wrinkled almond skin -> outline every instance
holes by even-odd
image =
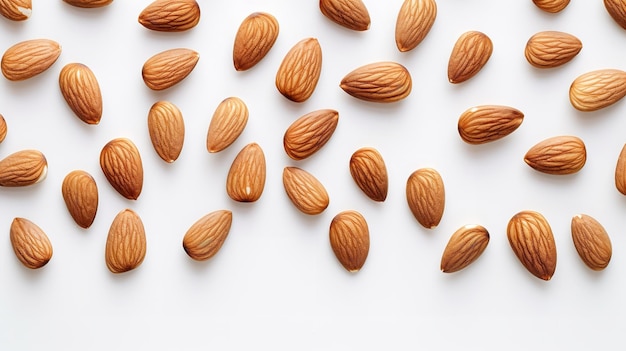
[[[50,241],[48,237],[42,229],[34,223],[27,219],[18,217],[13,219],[10,228],[10,240],[15,253],[20,262],[26,267],[32,269],[37,269],[43,267],[51,260],[53,253],[53,249]]]
[[[19,187],[32,185],[40,182],[46,178],[48,165],[45,157],[39,150],[22,150],[9,155],[0,161],[0,186],[9,187]]]
[[[284,134],[283,143],[285,151],[289,157],[295,160],[302,160],[309,157],[321,149],[331,138],[337,126],[339,115],[337,111],[330,109],[322,109],[307,113],[299,118],[290,125]]]
[[[85,171],[79,170],[74,170],[67,174],[63,181],[61,190],[64,201],[71,216],[78,225],[83,228],[89,228],[92,224],[95,218],[97,211],[99,198],[97,185],[93,177]]]
[[[1,143],[5,140],[7,133],[8,129],[6,121],[2,115],[1,113],[0,116],[0,143]]]
[[[442,256],[440,268],[445,273],[451,273],[459,271],[465,268],[475,261],[484,251],[489,243],[490,237],[489,233],[483,226],[477,225],[465,225],[457,230],[450,238]]]
[[[219,210],[210,213],[202,217],[191,226],[186,233],[183,239],[183,247],[186,253],[193,259],[199,261],[204,261],[213,257],[220,249],[228,236],[232,222],[232,212],[228,210]]]
[[[608,265],[612,256],[612,246],[611,241],[605,229],[597,220],[590,216],[584,214],[580,214],[573,217],[571,223],[571,231],[573,242],[578,253],[583,262],[591,269],[597,271],[605,269]]]
[[[513,216],[510,220],[507,227],[507,235],[511,248],[517,257],[526,269],[536,277],[546,281],[551,279],[556,269],[557,255],[555,242],[551,228],[546,219],[539,213],[532,211],[522,211]]]
[[[570,0],[533,0],[533,3],[539,8],[544,11],[551,13],[557,13],[563,10],[569,4]]]
[[[105,250],[105,261],[108,268],[114,274],[127,272],[136,268],[142,263],[145,257],[147,248],[145,231],[142,220],[135,212],[129,209],[125,209],[118,213],[114,219],[110,227],[107,238]]]
[[[607,11],[616,23],[624,29],[626,29],[626,0],[604,0],[604,4]]]
[[[435,21],[437,14],[437,8],[435,0],[405,0],[400,9],[396,20],[395,35],[396,45],[399,51],[404,52],[412,50],[419,45],[430,31]]]
[[[616,187],[621,194],[626,195],[626,143],[622,148],[620,153],[616,164],[615,175],[615,183]]]
[[[329,206],[329,196],[325,188],[320,181],[307,171],[297,167],[285,167],[282,176],[284,188],[289,198],[296,208],[302,212],[309,215],[316,215],[321,213]]]
[[[244,101],[237,97],[228,97],[219,104],[213,114],[207,133],[206,146],[209,153],[214,153],[222,151],[235,142],[244,130],[248,120],[249,115],[249,111]]]
[[[148,114],[148,128],[152,144],[159,157],[166,162],[171,163],[178,159],[183,147],[185,134],[185,129],[184,120],[181,112],[176,105],[168,101],[159,101],[152,105]]]
[[[169,32],[179,32],[188,30],[194,27],[199,23],[200,17],[200,9],[198,3],[194,0],[156,0],[147,6],[140,14],[137,21],[146,28],[156,31]]]
[[[286,55],[280,65],[276,75],[275,83],[279,92],[288,99],[295,102],[305,102],[313,93],[320,77],[322,66],[322,54],[321,47],[317,39],[313,38],[305,38],[294,45]]]
[[[63,67],[59,75],[59,86],[64,99],[72,110],[84,123],[97,125],[100,122],[103,110],[103,105],[101,91],[95,75],[88,67],[83,64],[77,63],[70,63]]]
[[[377,62],[362,66],[350,72],[342,79],[340,86],[346,93],[356,98],[366,101],[382,103],[389,103],[399,101],[405,98],[410,94],[412,87],[412,80],[409,71],[403,66],[394,62]]]
[[[142,70],[142,76],[145,83],[150,89],[159,91],[169,88],[179,83],[191,73],[199,60],[199,56],[197,52],[189,49],[181,48],[164,51],[153,56],[144,63]]]
[[[572,83],[570,87],[569,94],[570,101],[573,107],[580,111],[586,112],[595,111],[610,106],[623,98],[626,94],[626,71],[614,69],[601,69],[583,74],[576,78]]]
[[[32,0],[0,0],[0,14],[6,18],[15,21],[22,21],[26,20],[30,17],[32,10]]]
[[[555,175],[565,175],[575,173],[582,169],[586,162],[586,149],[582,140],[574,136],[556,136],[544,140],[533,146],[525,155],[524,160],[530,167],[540,172]]]
[[[257,143],[250,143],[243,148],[238,154],[234,160],[227,175],[226,188],[229,197],[235,201],[242,202],[255,202],[260,198],[263,192],[266,178],[266,163],[263,151]]]
[[[364,31],[369,29],[371,21],[368,10],[362,0],[319,0],[319,7],[322,14],[332,21],[346,28],[357,31]]]
[[[424,228],[431,229],[436,227],[440,222],[444,212],[445,204],[445,193],[444,184],[441,176],[435,169],[429,168],[422,168],[415,171],[409,176],[406,186],[406,196],[408,205],[412,213],[417,220]]]
[[[456,84],[464,82],[475,76],[485,65],[491,56],[493,49],[493,45],[491,40],[488,36],[481,32],[475,31],[469,31],[462,34],[456,42],[451,53],[448,64],[448,78],[450,83]]]
[[[462,113],[458,121],[458,131],[460,136],[466,143],[473,144],[482,144],[498,140],[514,132],[523,122],[524,114],[520,111],[512,107],[496,105],[481,105],[469,109]]]
[[[251,14],[243,20],[239,27],[234,41],[233,52],[233,62],[234,66],[237,71],[244,71],[253,67],[265,57],[273,46],[279,34],[279,24],[275,17],[268,13],[260,12],[256,12]]]
[[[369,147],[365,147],[355,151],[352,155],[349,163],[350,173],[357,186],[372,200],[380,202],[384,202],[387,196],[388,190],[388,176],[386,166],[381,154],[376,149]]]
[[[112,3],[114,1],[112,0],[62,0],[65,2],[73,6],[83,8],[98,8],[106,6]]]
[[[330,245],[335,255],[343,267],[350,272],[358,272],[364,264],[368,256],[370,244],[369,229],[365,218],[356,211],[350,210],[341,212],[335,216],[331,222],[329,232]]]
[[[114,189],[124,197],[131,200],[136,200],[141,193],[143,182],[143,167],[141,158],[138,150],[133,142],[126,138],[117,138],[108,142],[101,151],[100,158],[100,166],[105,176]]]
[[[20,42],[8,48],[3,55],[0,64],[1,71],[7,80],[14,81],[21,81],[35,76],[45,71],[56,62],[61,52],[61,47],[57,42],[46,39],[34,39]]]
[[[525,56],[528,62],[533,66],[539,68],[552,68],[560,66],[572,60],[582,50],[582,42],[576,37],[567,33],[556,31],[544,31],[534,34],[528,41],[525,48]]]

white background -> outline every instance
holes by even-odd
[[[60,1],[33,0],[33,16],[22,24],[0,18],[0,52],[22,40],[45,37],[59,42],[64,48],[58,61],[45,73],[21,83],[0,79],[0,110],[8,124],[8,136],[0,146],[0,157],[28,147],[43,151],[49,162],[48,179],[30,188],[0,189],[0,350],[216,349],[348,350],[353,349],[552,349],[620,349],[626,313],[626,279],[625,198],[615,189],[613,178],[616,159],[626,140],[626,101],[594,113],[579,113],[568,102],[568,87],[577,75],[600,68],[626,68],[626,33],[609,16],[601,1],[574,0],[561,14],[545,14],[530,1],[438,0],[438,18],[426,39],[412,52],[399,53],[394,42],[395,20],[402,1],[365,1],[373,22],[367,32],[351,32],[323,17],[316,1],[199,1],[203,15],[198,26],[184,33],[156,33],[139,25],[136,17],[151,1],[116,1],[106,8],[89,10],[72,7]],[[545,283],[529,274],[516,259],[506,239],[506,223],[518,210],[539,210],[553,227],[559,259],[553,280]],[[411,70],[414,91],[402,102],[386,105],[362,102],[345,94],[339,87],[340,78],[358,66],[380,60],[396,60]],[[314,95],[302,105],[282,98],[273,83],[281,59],[294,44],[305,37],[317,37],[323,50],[323,71]],[[148,245],[146,260],[137,270],[121,275],[110,274],[103,259],[107,231],[115,215],[126,207],[137,211],[145,223]],[[145,172],[144,190],[137,201],[124,200],[106,181],[97,163],[101,149],[110,139],[131,137],[141,151]],[[462,142],[456,130],[459,114],[480,103],[514,106],[526,114],[522,126],[508,137],[488,145],[472,146]],[[346,209],[360,210],[370,225],[371,249],[364,268],[356,274],[348,274],[334,257],[327,238],[331,217]],[[60,69],[69,62],[83,62],[95,72],[103,92],[104,112],[100,125],[88,126],[75,117],[61,96],[57,82]],[[529,168],[523,161],[524,153],[544,138],[566,134],[577,135],[587,143],[588,163],[577,175],[548,177]],[[297,117],[322,107],[339,110],[339,126],[328,144],[310,159],[298,162],[288,159],[281,144],[284,131]],[[281,25],[278,40],[266,58],[248,72],[235,72],[232,63],[232,46],[239,23],[254,10],[272,13]],[[422,229],[406,207],[405,186],[409,174],[420,167],[434,167],[442,174],[446,189],[446,209],[440,226],[433,230]],[[267,180],[262,199],[252,204],[234,203],[225,192],[225,178],[235,154],[249,142],[259,142],[267,158]],[[147,112],[153,103],[162,99],[172,101],[183,111],[187,136],[181,156],[174,164],[165,164],[152,148],[147,129]],[[162,92],[152,92],[141,80],[141,66],[151,55],[177,46],[197,50],[201,57],[194,71],[181,84]],[[185,231],[204,214],[220,209],[233,210],[233,226],[221,251],[208,262],[193,262],[181,248]],[[613,259],[605,272],[591,272],[578,257],[571,240],[570,219],[577,213],[587,213],[603,223],[613,241]],[[447,61],[455,40],[466,30],[483,30],[495,45],[491,59],[478,75],[458,86],[447,83]],[[577,36],[584,45],[579,55],[565,66],[551,70],[536,70],[526,62],[523,52],[528,37],[541,30],[561,30]],[[491,232],[491,241],[480,259],[462,272],[448,275],[439,272],[440,256],[452,232],[470,222],[484,225]],[[89,230],[80,229],[67,213],[60,191],[63,177],[74,168],[91,172],[99,185],[100,201],[96,220]],[[248,126],[235,144],[219,154],[208,154],[204,142],[213,110],[227,96],[242,97],[250,111]],[[294,165],[310,171],[326,186],[331,198],[329,209],[317,217],[298,213],[285,194],[281,178],[283,167]],[[361,193],[349,175],[348,163],[351,153],[363,146],[377,147],[385,159],[390,179],[388,199],[377,204]],[[47,267],[34,271],[21,266],[9,242],[9,226],[14,217],[27,217],[47,232],[55,252]]]

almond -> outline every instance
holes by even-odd
[[[15,21],[22,21],[27,19],[30,17],[32,10],[32,0],[0,0],[0,14],[8,19]]]
[[[441,263],[441,270],[445,273],[451,273],[459,271],[463,269],[475,261],[481,255],[488,245],[490,238],[488,231],[482,226],[478,225],[465,225],[456,231],[450,238],[442,256]]]
[[[126,138],[117,138],[108,142],[101,151],[100,158],[100,166],[106,178],[116,191],[126,198],[134,200],[138,198],[141,192],[143,184],[143,170],[142,161],[138,150],[133,142]]]
[[[547,221],[540,213],[532,211],[522,211],[513,216],[510,220],[507,227],[507,236],[511,247],[517,257],[526,269],[535,276],[543,280],[550,280],[555,271],[557,259],[557,255],[555,242],[551,228]]]
[[[34,223],[27,219],[23,218],[14,218],[10,227],[10,240],[15,253],[17,257],[24,266],[31,269],[37,269],[46,265],[52,257],[53,253],[53,249],[50,241],[48,237],[42,229]]]
[[[284,148],[288,156],[295,160],[301,160],[307,158],[315,153],[319,150],[329,141],[337,126],[339,115],[337,111],[330,109],[321,109],[306,114],[299,118],[290,125],[284,134],[283,143]]]
[[[279,25],[275,17],[270,14],[261,12],[255,12],[246,17],[240,25],[235,38],[233,50],[233,62],[234,66],[237,71],[244,71],[253,67],[265,57],[273,46],[279,34]]]
[[[405,0],[400,9],[397,17],[395,31],[395,39],[397,47],[401,52],[410,51],[419,45],[430,31],[435,21],[437,14],[437,8],[435,0]]]
[[[395,102],[404,99],[410,94],[412,87],[412,82],[411,75],[405,67],[395,62],[374,62],[360,67],[347,74],[341,81],[340,86],[345,92],[354,97],[363,100],[372,102],[387,103]]]
[[[183,148],[185,132],[184,120],[181,112],[176,105],[168,101],[159,101],[150,108],[148,115],[148,129],[153,146],[158,155],[166,162],[171,163],[175,161],[179,156]]]
[[[622,149],[619,155],[616,166],[615,173],[615,184],[618,191],[624,195],[626,195],[626,143]]]
[[[329,206],[329,197],[327,191],[320,181],[307,171],[297,167],[285,167],[283,173],[283,184],[286,192],[289,198],[296,208],[302,212],[309,215],[316,215],[321,213]]]
[[[491,56],[493,49],[493,44],[489,37],[483,33],[478,31],[468,31],[461,35],[456,42],[451,53],[448,64],[448,76],[449,82],[454,84],[461,83],[468,80],[477,74],[485,65]]]
[[[604,0],[604,4],[607,11],[616,23],[622,27],[622,28],[626,29],[626,0]]]
[[[141,219],[136,212],[129,209],[125,209],[117,214],[110,227],[107,238],[105,252],[105,261],[108,268],[112,273],[123,273],[137,268],[144,260],[146,253],[146,241],[145,230]]]
[[[427,229],[431,229],[435,227],[440,223],[445,207],[445,191],[443,181],[440,174],[434,169],[430,168],[422,168],[415,171],[409,176],[406,186],[406,196],[409,208],[414,216],[421,225]]]
[[[199,261],[207,260],[213,257],[220,249],[228,236],[232,222],[232,212],[227,210],[218,210],[210,213],[202,217],[191,226],[186,233],[183,239],[183,247],[186,253],[193,259]]]
[[[114,1],[112,0],[62,0],[65,2],[73,6],[79,7],[82,8],[97,8],[106,6],[112,3]]]
[[[0,143],[3,142],[6,137],[7,133],[7,125],[6,121],[2,115],[0,113]]]
[[[21,81],[35,76],[43,72],[56,62],[61,52],[61,47],[57,42],[46,39],[34,39],[20,42],[7,49],[3,55],[0,63],[0,67],[5,78],[12,81]]]
[[[319,79],[321,73],[322,63],[322,53],[320,45],[317,39],[313,38],[305,38],[294,45],[286,55],[281,63],[276,75],[275,83],[279,92],[288,99],[295,102],[304,102],[313,94]]]
[[[496,105],[483,105],[470,108],[462,113],[458,121],[458,131],[462,139],[469,144],[482,144],[494,141],[502,138],[514,132],[522,123],[524,116],[522,112],[512,107]]]
[[[78,225],[83,228],[89,228],[92,224],[96,216],[98,205],[98,189],[95,180],[90,174],[85,171],[79,170],[74,170],[67,174],[62,183],[62,195],[67,208],[71,216]]]
[[[243,148],[238,154],[234,160],[227,175],[226,189],[229,196],[232,199],[239,202],[256,202],[261,196],[264,188],[266,177],[266,163],[263,151],[257,143],[250,143]]]
[[[535,67],[540,68],[551,68],[560,66],[572,60],[582,49],[582,42],[576,37],[567,33],[556,31],[544,31],[534,34],[528,41],[525,48],[525,56],[528,62]]]
[[[586,112],[598,110],[610,106],[623,98],[626,94],[626,71],[614,69],[602,69],[600,70],[592,71],[581,75],[574,80],[570,87],[569,96],[572,106],[578,110]]]
[[[336,23],[346,28],[357,31],[364,31],[370,28],[370,17],[367,8],[361,0],[319,0],[319,6],[320,10],[324,16]]]
[[[369,147],[364,147],[354,152],[351,157],[349,165],[352,177],[359,188],[370,198],[375,201],[382,202],[386,200],[388,189],[388,176],[386,166],[381,154],[376,149]]]
[[[194,0],[156,0],[148,5],[140,14],[138,18],[138,22],[145,27],[154,31],[171,32],[179,32],[188,30],[194,27],[199,23],[200,17],[200,9],[198,3]]]
[[[584,214],[580,214],[573,217],[571,223],[571,230],[573,242],[578,253],[583,262],[591,269],[597,271],[602,270],[608,266],[612,255],[612,247],[610,239],[604,227],[595,219],[590,216]]]
[[[39,150],[22,150],[9,155],[0,161],[0,186],[9,187],[17,187],[33,185],[40,182],[46,178],[48,165],[45,157]]]
[[[206,146],[209,153],[213,153],[221,151],[225,149],[233,143],[241,134],[247,124],[249,113],[248,109],[244,101],[237,97],[230,97],[223,100],[217,107],[213,114],[208,130],[206,142]]]
[[[525,155],[524,160],[530,167],[540,172],[556,175],[563,175],[576,173],[586,164],[586,149],[582,140],[574,136],[556,136],[544,140],[533,146]]]
[[[329,233],[330,245],[335,255],[343,267],[350,272],[356,272],[360,270],[364,264],[368,255],[370,244],[369,231],[367,223],[364,217],[356,211],[349,210],[341,212],[334,217],[330,225]]]
[[[163,90],[171,87],[177,84],[189,75],[195,67],[199,59],[198,53],[192,50],[183,48],[177,48],[164,51],[153,56],[144,63],[142,70],[142,76],[146,86],[153,90]]]
[[[557,13],[561,11],[569,4],[570,0],[533,0],[533,3],[539,8],[544,11],[551,13]]]
[[[61,92],[65,100],[75,114],[84,122],[88,124],[98,124],[101,119],[103,107],[101,91],[97,80],[93,72],[85,65],[78,63],[70,63],[63,67],[59,76],[59,84]]]

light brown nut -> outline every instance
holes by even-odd
[[[584,214],[580,214],[573,217],[571,223],[571,231],[573,242],[578,253],[583,262],[591,269],[597,271],[605,269],[608,265],[612,256],[612,246],[611,241],[604,227],[595,219],[590,216]]]
[[[483,33],[478,31],[469,31],[462,34],[456,42],[451,53],[448,64],[448,76],[449,82],[455,84],[464,82],[475,76],[485,65],[491,56],[493,49],[493,45],[491,39]]]
[[[83,64],[77,63],[70,63],[63,67],[59,75],[59,86],[62,94],[65,100],[74,113],[84,122],[88,124],[98,124],[102,118],[103,105],[101,91],[95,75],[88,67]]]
[[[29,18],[32,12],[32,0],[0,0],[0,14],[6,18],[15,21],[21,21],[25,20]]]
[[[388,190],[388,176],[386,166],[381,154],[376,149],[369,147],[364,147],[354,152],[351,157],[349,165],[351,175],[358,187],[370,198],[375,201],[384,202],[387,196]]]
[[[13,219],[10,229],[10,240],[14,251],[17,257],[24,266],[31,269],[37,269],[46,265],[52,257],[53,253],[53,249],[50,241],[48,237],[42,229],[34,223],[27,219],[18,217]]]
[[[478,225],[465,225],[457,230],[451,237],[442,255],[441,264],[441,270],[445,273],[451,273],[459,271],[463,269],[475,261],[481,255],[488,245],[490,238],[488,231],[482,226]]]
[[[435,228],[440,222],[444,212],[445,204],[445,193],[444,184],[441,176],[435,169],[429,168],[422,168],[413,172],[407,180],[406,189],[406,196],[408,205],[413,215],[422,226],[429,229]]]
[[[552,68],[560,66],[572,60],[582,49],[582,42],[576,37],[567,33],[556,31],[544,31],[534,34],[528,41],[525,48],[525,56],[528,62],[533,66],[539,68]]]
[[[106,178],[116,191],[126,198],[133,200],[137,199],[141,193],[143,182],[143,167],[141,158],[138,150],[133,142],[126,138],[117,138],[108,142],[101,151],[100,156],[100,166]]]
[[[563,10],[569,4],[570,0],[533,0],[533,3],[539,8],[544,11],[551,13],[557,13]]]
[[[551,228],[547,221],[540,213],[532,211],[522,211],[513,216],[510,220],[507,227],[507,236],[511,247],[516,256],[527,270],[535,276],[543,280],[550,280],[555,272],[557,260],[557,254],[555,242]]]
[[[604,0],[604,4],[607,11],[616,23],[623,28],[626,29],[626,0]]]
[[[234,42],[233,51],[233,62],[234,66],[237,71],[244,71],[253,67],[265,57],[273,46],[279,34],[279,24],[275,17],[268,13],[260,12],[255,12],[246,17],[239,26]]]
[[[175,161],[179,156],[183,148],[185,133],[185,127],[183,117],[181,112],[176,105],[168,101],[159,101],[152,105],[148,114],[148,128],[152,144],[159,157],[166,162],[171,163]]]
[[[183,241],[183,247],[186,253],[193,259],[198,261],[202,261],[210,259],[220,250],[228,235],[232,224],[232,212],[228,210],[219,210],[210,213],[204,216],[194,223],[188,230],[184,236]]]
[[[219,152],[225,149],[233,143],[241,134],[247,124],[249,113],[248,109],[244,101],[237,97],[228,97],[219,104],[213,114],[207,133],[206,146],[209,153]]]
[[[437,14],[437,8],[435,0],[405,0],[400,9],[396,20],[395,35],[396,47],[402,52],[410,51],[419,45],[430,31],[435,21]]]
[[[17,187],[33,185],[42,181],[46,178],[48,165],[45,157],[39,150],[22,150],[9,155],[0,161],[0,186],[9,187]]]
[[[260,198],[263,192],[266,178],[266,163],[263,151],[257,143],[250,143],[243,148],[237,155],[232,164],[227,175],[226,188],[229,197],[235,201],[242,202],[255,202]]]
[[[35,76],[45,71],[56,62],[61,52],[61,47],[57,42],[46,39],[33,39],[20,42],[8,48],[3,55],[0,64],[1,70],[6,79],[13,81],[21,81]]]
[[[371,21],[368,10],[362,0],[319,0],[319,6],[320,10],[324,16],[336,23],[346,28],[357,31],[364,31],[369,29]]]
[[[172,49],[161,52],[149,58],[144,64],[142,70],[142,76],[146,86],[153,90],[163,90],[171,87],[179,83],[191,73],[199,60],[199,56],[197,52],[189,49],[181,48],[176,49]]]
[[[72,6],[83,8],[98,8],[106,6],[112,3],[114,1],[112,0],[62,0]]]
[[[299,118],[290,125],[284,134],[283,143],[285,151],[289,157],[295,160],[301,160],[309,157],[318,151],[329,141],[337,126],[339,115],[337,111],[330,109],[322,109],[307,113]]]
[[[572,82],[569,92],[569,96],[572,106],[578,110],[586,112],[598,110],[610,106],[623,98],[626,94],[626,71],[614,69],[602,69],[585,73],[579,76]]]
[[[320,77],[322,66],[322,54],[321,47],[317,39],[313,38],[305,38],[294,45],[286,55],[280,65],[276,75],[275,83],[279,92],[288,99],[295,102],[305,102],[313,93]]]
[[[496,105],[483,105],[473,107],[462,113],[458,121],[458,130],[459,134],[464,141],[470,144],[482,144],[494,141],[502,138],[514,132],[523,122],[524,114],[520,111],[512,107]]]
[[[80,170],[74,170],[67,174],[63,181],[61,190],[64,201],[71,216],[78,225],[83,228],[89,228],[92,224],[95,218],[97,211],[99,198],[97,185],[94,179],[88,172]]]
[[[584,143],[580,138],[573,136],[557,136],[543,140],[532,147],[525,155],[524,160],[530,167],[540,172],[555,175],[565,175],[575,173],[582,169],[586,162],[586,149]]]
[[[137,213],[129,209],[125,209],[118,213],[114,219],[110,227],[107,238],[105,250],[105,261],[108,268],[112,273],[123,273],[137,268],[143,261],[145,257],[147,248],[145,231],[142,220]]]
[[[626,195],[626,143],[622,149],[620,153],[616,164],[615,175],[615,184],[618,191],[624,195]]]
[[[356,98],[366,101],[384,103],[396,102],[405,98],[410,94],[412,87],[412,80],[409,71],[403,66],[394,62],[376,62],[359,67],[347,74],[341,81],[340,86],[346,93]]]
[[[285,167],[282,176],[284,188],[289,198],[296,208],[302,212],[309,215],[316,215],[321,213],[329,206],[329,196],[325,188],[319,180],[310,173],[298,167]]]
[[[0,143],[4,141],[6,137],[8,129],[6,121],[4,117],[0,113]]]
[[[200,17],[200,9],[198,3],[194,0],[156,0],[148,5],[140,14],[137,21],[146,28],[156,31],[169,32],[179,32],[188,30],[194,27],[199,23]]]
[[[350,272],[356,272],[360,270],[366,261],[369,252],[370,242],[368,225],[364,217],[357,211],[350,210],[341,212],[334,217],[330,225],[329,234],[330,244],[333,251],[338,260],[345,269]]]

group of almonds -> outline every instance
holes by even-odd
[[[542,215],[533,211],[521,211],[510,219],[507,230],[510,246],[523,265],[539,279],[550,280],[556,268],[556,247],[550,226]],[[340,84],[346,93],[360,100],[379,103],[392,103],[406,98],[411,93],[412,81],[408,69],[396,62],[384,61],[364,65],[345,75]],[[276,75],[276,88],[284,97],[294,102],[304,102],[314,93],[322,68],[322,50],[316,38],[303,38],[286,53]],[[146,237],[141,219],[133,210],[125,209],[115,217],[109,231],[105,252],[106,266],[114,273],[126,272],[140,265],[146,253]],[[143,185],[143,169],[140,154],[131,140],[117,137],[101,149],[100,164],[104,175],[114,189],[127,199],[138,199]],[[483,105],[473,107],[462,113],[458,121],[458,133],[468,144],[483,144],[500,139],[514,132],[522,123],[524,114],[509,106]],[[98,124],[102,114],[102,98],[96,75],[83,63],[69,63],[59,73],[59,88],[70,109],[86,124]],[[288,127],[284,135],[284,150],[292,160],[302,160],[314,154],[328,142],[337,127],[339,113],[331,109],[321,109],[304,114]],[[339,212],[332,220],[329,231],[330,245],[340,263],[350,272],[358,271],[363,265],[369,252],[369,232],[366,220],[358,211]],[[253,13],[243,20],[234,39],[233,62],[236,71],[250,70],[269,52],[278,37],[278,21],[269,13]],[[594,111],[615,103],[626,95],[626,72],[614,68],[585,73],[572,82],[569,93],[572,106],[581,111]],[[574,136],[556,136],[537,143],[525,154],[524,161],[537,171],[557,175],[579,172],[586,162],[586,149],[582,140]],[[411,212],[424,228],[435,228],[440,222],[445,208],[445,194],[442,176],[433,168],[421,168],[410,174],[406,184],[406,199]],[[35,39],[17,43],[6,50],[1,61],[2,74],[10,81],[24,80],[43,72],[55,63],[61,52],[60,44],[48,39]],[[260,146],[253,142],[245,146],[236,156],[227,175],[226,192],[235,202],[254,202],[262,196],[266,174],[265,156]],[[184,124],[181,111],[170,101],[158,101],[148,111],[148,129],[155,151],[165,162],[174,162],[181,152],[184,138]],[[156,54],[147,60],[141,71],[146,86],[154,90],[164,90],[177,84],[192,72],[199,58],[198,52],[185,48],[175,48]],[[489,60],[494,46],[487,34],[469,30],[459,37],[451,52],[448,67],[448,82],[458,84],[474,77]],[[218,252],[230,231],[232,211],[220,210],[207,214],[191,226],[183,237],[183,249],[194,260],[207,260]],[[192,29],[200,21],[200,9],[196,0],[155,0],[138,15],[138,22],[152,31],[180,32]],[[526,43],[525,56],[530,65],[542,69],[552,68],[568,63],[582,50],[582,44],[578,38],[563,32],[547,31],[534,34]],[[414,49],[428,34],[437,16],[436,0],[404,0],[398,14],[395,33],[397,47],[402,53]],[[612,254],[611,242],[602,225],[588,215],[576,215],[571,222],[573,243],[585,264],[594,270],[603,270],[608,264]],[[229,97],[220,103],[213,114],[208,130],[206,144],[208,152],[215,153],[225,149],[237,139],[247,124],[248,110],[241,98]],[[77,169],[66,176],[62,185],[62,194],[70,214],[79,226],[87,229],[94,220],[98,205],[98,190],[92,175]],[[298,167],[284,167],[283,183],[287,195],[297,209],[310,216],[322,213],[329,205],[329,196],[324,187],[312,174]],[[383,156],[374,148],[364,147],[354,152],[349,163],[349,170],[356,184],[372,200],[382,202],[387,198],[388,178]],[[489,243],[489,232],[481,225],[465,225],[452,235],[442,255],[441,268],[445,273],[462,270],[479,257]],[[11,225],[10,238],[16,255],[27,268],[41,268],[52,258],[52,247],[48,237],[38,226],[26,219],[16,218]],[[47,164],[44,154],[36,150],[23,150],[0,159],[0,186],[27,186],[45,179]],[[324,16],[343,27],[364,32],[370,25],[369,13],[362,0],[319,0],[319,7]],[[27,20],[31,12],[31,0],[0,0],[0,15],[15,21]],[[618,24],[626,30],[626,0],[604,0],[605,7]],[[617,162],[615,176],[616,188],[626,196],[626,145]],[[570,0],[533,0],[536,6],[554,14],[564,9]],[[70,5],[87,8],[107,6],[114,0],[63,0]],[[6,123],[0,115],[0,141],[6,134]]]

